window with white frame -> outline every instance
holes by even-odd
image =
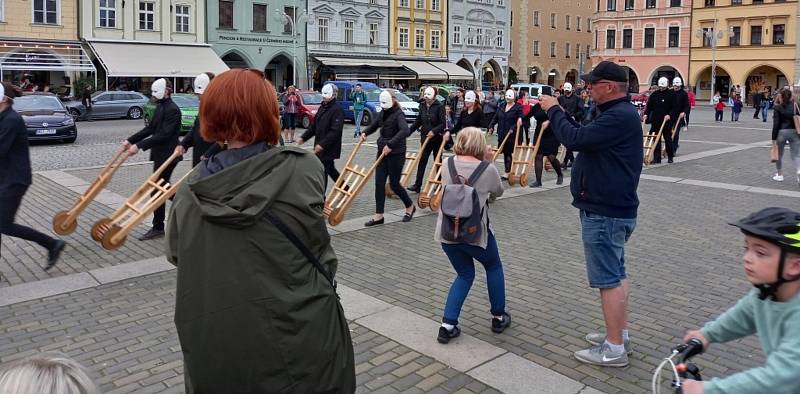
[[[399,47],[404,48],[408,48],[409,46],[409,29],[407,28],[399,28]]]
[[[504,0],[497,0],[497,5],[500,6],[504,6]]]
[[[476,28],[476,41],[479,46],[483,46],[485,44],[483,36],[483,29],[481,28]]]
[[[409,4],[409,0],[400,0],[400,7],[405,8],[409,8],[410,2]]]
[[[431,0],[431,10],[434,11],[440,11],[440,0]]]
[[[322,42],[329,42],[329,18],[322,17],[317,19],[318,40]]]
[[[267,32],[267,17],[268,13],[267,11],[268,7],[267,4],[253,4],[253,23],[252,30],[255,32]]]
[[[501,30],[496,31],[495,46],[500,48],[504,48],[504,44],[503,31]]]
[[[379,37],[379,24],[377,23],[370,23],[369,26],[369,44],[372,45],[378,45]]]
[[[155,14],[154,11],[155,3],[151,2],[139,1],[139,12],[138,16],[139,22],[139,30],[154,30],[154,18]]]
[[[555,42],[551,42],[550,45],[550,57],[556,57],[556,44]]]
[[[58,0],[33,0],[33,23],[44,24],[52,24],[54,25],[59,23],[58,18],[59,7],[60,5]]]
[[[116,0],[99,0],[99,27],[114,28],[116,27]],[[2,4],[4,0],[0,0],[0,4]]]
[[[176,5],[175,8],[176,28],[176,32],[189,33],[190,31],[190,7],[187,5]]]
[[[576,31],[581,31],[581,16],[576,16],[576,24],[575,22],[576,27]]]
[[[457,25],[453,26],[453,44],[461,44],[461,27]]]
[[[415,8],[420,9],[424,9],[425,7],[425,0],[416,0],[415,3]]]
[[[540,13],[538,10],[533,12],[533,26],[534,26],[538,27],[540,24],[540,20],[539,22],[540,17]]]
[[[345,20],[344,23],[344,42],[347,44],[353,44],[354,42],[354,21],[352,20]]]
[[[571,51],[571,43],[565,43],[565,57],[568,58],[570,57]]]
[[[538,41],[534,41],[533,44],[533,55],[536,56],[540,56],[540,42]]]
[[[423,29],[416,29],[415,32],[415,48],[418,49],[424,49],[425,47],[425,30]]]
[[[440,48],[441,35],[441,31],[437,30],[432,30],[431,33],[431,49],[434,50],[439,50]]]
[[[467,45],[474,45],[474,38],[472,32],[472,28],[470,27],[468,27],[467,34]]]

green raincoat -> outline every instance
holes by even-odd
[[[322,214],[324,174],[322,164],[311,154],[295,147],[270,149],[199,180],[196,171],[179,190],[172,206],[167,232],[167,257],[177,268],[177,281],[175,322],[184,357],[187,393],[352,393],[355,389],[354,356],[347,322],[332,285],[285,236],[263,216],[269,209],[292,230],[331,273],[335,273],[337,262]]]

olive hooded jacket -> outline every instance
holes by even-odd
[[[333,287],[315,267],[264,215],[268,209],[289,227],[331,273],[335,273],[337,262],[322,215],[324,174],[321,163],[312,154],[297,148],[270,148],[200,180],[197,169],[179,190],[173,203],[167,233],[167,257],[177,268],[177,283],[175,321],[183,353],[187,393],[352,393],[355,389],[354,355],[346,319]]]

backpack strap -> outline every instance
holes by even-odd
[[[489,166],[490,162],[484,160],[479,164],[467,181],[467,184],[471,186],[476,182],[486,169]]]
[[[453,156],[449,158],[448,163],[448,168],[452,182],[458,184],[463,184],[462,178],[459,175],[455,166],[455,156]]]

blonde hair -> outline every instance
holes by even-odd
[[[456,155],[476,157],[479,160],[483,160],[486,152],[486,144],[484,134],[481,130],[475,127],[467,127],[460,130],[457,135],[454,147],[454,151]]]
[[[45,353],[10,363],[0,368],[0,394],[99,394],[100,392],[79,363],[63,355],[50,353]]]

